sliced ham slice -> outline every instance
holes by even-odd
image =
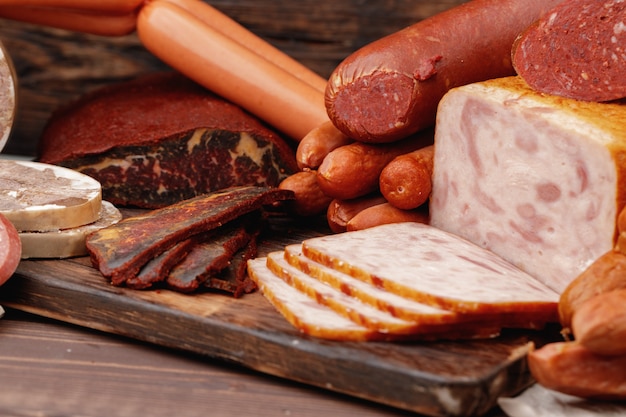
[[[418,223],[397,223],[379,226],[359,231],[312,238],[304,241],[302,247],[303,254],[308,258],[404,297],[461,313],[486,314],[521,313],[544,317],[546,321],[557,321],[558,294],[526,273],[520,270],[493,253],[457,236],[431,226]]]
[[[308,280],[318,281],[329,285],[349,298],[354,299],[399,318],[418,324],[413,331],[420,333],[442,331],[447,327],[452,331],[456,327],[481,325],[485,327],[520,328],[543,328],[553,317],[547,316],[541,311],[533,313],[525,312],[471,313],[464,314],[440,308],[410,299],[386,290],[371,283],[357,279],[347,274],[314,261],[303,255],[301,243],[287,246],[283,252],[283,256],[286,262],[309,276]],[[308,289],[312,293],[313,282]],[[274,259],[268,257],[268,264]],[[280,275],[275,269],[270,268]],[[294,277],[293,281],[299,280]]]
[[[312,336],[327,339],[347,341],[363,341],[381,339],[383,335],[373,330],[357,324],[350,320],[338,314],[331,309],[313,300],[284,281],[269,270],[266,265],[266,259],[262,257],[248,261],[248,272],[268,301],[284,316],[286,320],[303,333]]]

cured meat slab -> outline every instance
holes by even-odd
[[[268,374],[429,416],[481,416],[495,406],[497,397],[515,394],[533,382],[527,369],[525,356],[531,342],[541,345],[559,338],[558,329],[542,331],[506,331],[499,338],[488,340],[390,343],[386,342],[336,342],[304,336],[283,318],[258,291],[236,299],[229,295],[211,292],[188,295],[161,289],[157,291],[140,291],[111,285],[91,264],[87,257],[62,260],[26,260],[21,263],[15,276],[5,284],[0,292],[0,304],[6,308],[13,308],[78,325],[121,335],[187,352],[197,353],[206,359],[238,364]],[[266,234],[259,247],[259,255],[282,249],[288,244],[299,243],[304,239],[328,232],[324,223],[304,226],[279,218],[271,221],[271,234]]]

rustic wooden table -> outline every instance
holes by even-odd
[[[147,415],[154,417],[169,416],[296,416],[302,417],[323,415],[372,417],[417,416],[412,413],[387,407],[255,372],[238,366],[186,353],[171,350],[47,319],[6,308],[5,316],[0,322],[0,415],[7,417],[46,416],[62,416],[117,417]],[[503,413],[496,408],[488,417],[504,417]]]

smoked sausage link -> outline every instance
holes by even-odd
[[[572,317],[572,331],[577,342],[585,346],[592,352],[603,355],[626,355],[626,289],[617,289],[593,297],[582,304]]]
[[[529,353],[528,362],[531,373],[538,383],[547,388],[567,394],[587,398],[614,400],[621,400],[626,399],[626,355],[614,356],[605,356],[594,354],[588,349],[576,342],[560,342],[548,344],[539,349]]]
[[[616,251],[609,251],[600,257],[570,283],[563,292],[560,297],[559,306],[559,311],[560,321],[565,333],[569,331],[574,313],[588,300],[600,294],[622,288],[626,288],[626,255]]]
[[[368,44],[347,57],[331,74],[326,90],[325,101],[329,117],[339,129],[352,138],[366,142],[391,142],[434,124],[438,102],[450,88],[470,83],[514,74],[511,59],[511,48],[516,37],[546,11],[563,0],[473,0],[426,19],[395,33]]]

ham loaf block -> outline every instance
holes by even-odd
[[[260,121],[237,106],[213,94],[179,74],[170,72],[145,75],[133,80],[108,86],[86,95],[54,113],[40,138],[39,161],[70,167],[95,178],[102,184],[104,198],[117,205],[158,208],[205,193],[238,185],[276,186],[290,174],[296,171],[295,153],[285,141]]]
[[[626,147],[626,106],[622,103],[592,103],[537,93],[526,85],[520,77],[508,77],[455,88],[445,95],[439,106],[435,144],[433,188],[430,204],[431,225],[463,237],[496,253],[560,293],[579,274],[594,261],[612,248],[616,239],[617,216],[626,201],[625,167]]]

